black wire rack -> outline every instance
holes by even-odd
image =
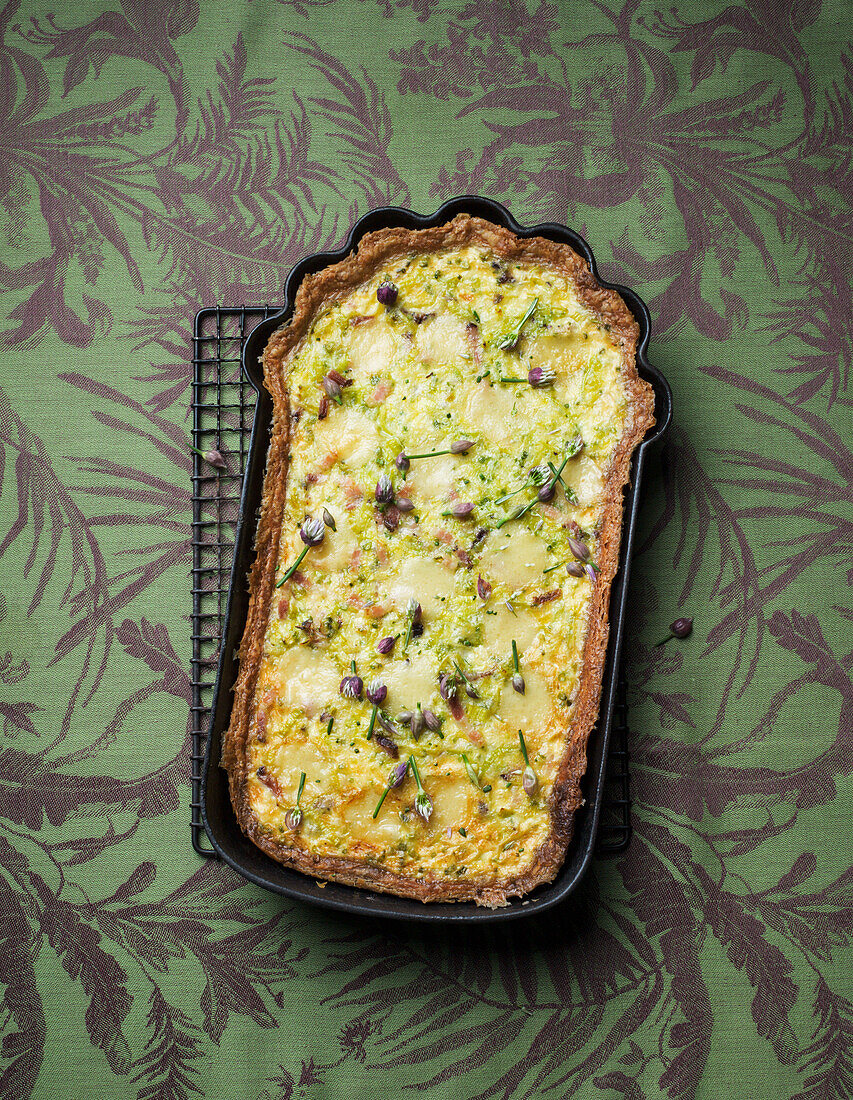
[[[255,391],[242,372],[242,351],[245,340],[257,324],[277,311],[276,306],[231,307],[212,307],[201,310],[196,316],[193,340],[193,443],[202,452],[218,446],[227,466],[218,471],[196,453],[193,468],[192,663],[191,839],[194,850],[203,857],[217,856],[208,844],[201,818],[201,779],[216,670],[227,601],[242,483],[254,417]],[[612,855],[626,850],[631,836],[627,708],[624,681],[620,676],[596,850],[597,855]]]

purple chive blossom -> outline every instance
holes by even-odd
[[[418,791],[415,799],[414,808],[416,812],[426,824],[429,820],[433,811],[433,803],[429,796],[423,787],[416,760],[412,755],[409,759],[418,787]]]
[[[410,499],[403,497],[397,497],[395,502],[398,512],[403,513],[411,513],[415,508],[415,504]]]
[[[336,522],[334,517],[328,509],[324,507],[323,512],[323,521],[325,525],[333,531],[336,531]]]
[[[418,703],[416,709],[412,714],[411,721],[411,729],[413,738],[416,740],[421,736],[426,726],[425,716],[422,710],[420,702]]]
[[[312,518],[305,521],[300,530],[300,536],[303,542],[308,548],[313,547],[319,544],[323,541],[325,534],[325,522],[321,519]]]
[[[409,760],[399,762],[392,770],[388,779],[388,786],[395,789],[402,785],[404,781],[409,768]]]
[[[479,574],[477,584],[477,594],[484,601],[488,599],[492,591],[492,585]]]
[[[422,615],[422,608],[418,601],[412,596],[406,605],[407,629],[403,647],[403,653],[404,655],[411,639],[412,633],[415,627],[421,625]]]
[[[556,376],[554,372],[548,368],[542,367],[534,367],[529,370],[528,375],[528,381],[531,386],[535,388],[541,388],[552,384],[555,380]]]
[[[474,505],[472,502],[457,502],[448,510],[443,512],[442,515],[448,515],[460,520],[467,520],[473,517]]]
[[[423,712],[423,718],[426,728],[432,732],[436,732],[440,729],[441,725],[440,721],[433,711],[429,709],[425,709]]]
[[[595,568],[591,563],[587,563],[584,567],[587,576],[591,584],[594,586],[596,582],[596,572]]]
[[[299,829],[303,819],[303,812],[300,805],[300,802],[306,778],[306,773],[302,771],[296,801],[296,805],[288,811],[285,817],[285,823],[288,829],[295,832]]]
[[[521,695],[525,694],[525,682],[519,670],[519,661],[516,641],[512,640],[512,651],[514,670],[511,681],[514,690]]]
[[[581,578],[585,576],[585,568],[578,562],[569,562],[566,567],[567,573],[572,576],[577,578]]]
[[[387,687],[377,677],[368,682],[365,690],[365,694],[368,701],[377,706],[382,704],[385,700],[387,696]]]
[[[398,297],[398,289],[396,285],[388,279],[384,278],[377,289],[376,295],[379,302],[387,307],[395,304]]]
[[[381,506],[386,506],[392,504],[394,500],[394,490],[392,481],[387,473],[382,473],[379,478],[375,490],[375,499],[377,504]]]
[[[585,563],[589,561],[591,557],[589,547],[583,542],[571,536],[568,540],[569,546],[573,554],[580,562]]]
[[[465,439],[451,442],[450,451],[453,455],[466,454],[474,445],[474,441]]]
[[[380,639],[377,643],[377,650],[381,655],[386,656],[392,652],[396,641],[399,635],[387,636]]]
[[[388,782],[372,815],[373,819],[376,819],[390,790],[397,788],[402,785],[409,767],[409,760],[396,765],[392,770],[388,778]]]
[[[540,502],[549,503],[553,500],[556,494],[556,481],[551,481],[542,486],[538,491],[537,498]]]
[[[341,695],[348,698],[360,699],[363,691],[363,680],[357,675],[356,671],[355,660],[351,665],[351,670],[352,674],[343,678],[341,682],[339,690]]]
[[[518,733],[520,746],[525,763],[525,767],[522,780],[522,786],[528,797],[532,797],[535,792],[538,785],[537,778],[529,762],[528,751],[522,731],[519,729]]]
[[[400,472],[405,474],[410,470],[410,459],[405,453],[401,452],[395,457],[395,465]]]
[[[439,680],[439,692],[442,698],[448,702],[456,698],[458,690],[458,686],[455,676],[445,672],[440,675]]]
[[[276,587],[281,587],[296,571],[309,550],[323,541],[325,536],[326,526],[323,519],[309,518],[303,524],[300,530],[300,536],[305,546],[293,564],[286,571]]]
[[[321,379],[321,385],[327,397],[340,405],[342,401],[342,392],[341,385],[334,379],[327,375]]]
[[[399,755],[399,750],[397,744],[390,738],[378,732],[374,738],[376,745],[389,755],[393,759],[397,759]]]

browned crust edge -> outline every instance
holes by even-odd
[[[620,294],[598,284],[585,260],[568,246],[540,237],[524,239],[488,221],[463,214],[442,226],[420,230],[390,228],[366,235],[354,253],[314,275],[306,276],[297,293],[293,318],[271,336],[263,356],[265,381],[274,401],[274,419],[266,470],[262,510],[256,537],[256,559],[250,575],[250,598],[230,725],[223,737],[221,764],[228,772],[232,802],[240,827],[255,844],[277,861],[311,876],[428,902],[471,900],[495,908],[553,879],[563,863],[572,834],[574,813],[581,804],[580,781],[586,769],[586,745],[598,714],[609,627],[607,612],[611,584],[617,571],[623,514],[623,491],[629,480],[631,455],[654,421],[654,391],[637,373],[635,357],[639,328]],[[605,481],[605,507],[600,530],[599,580],[594,593],[573,720],[567,732],[566,750],[550,799],[552,829],[531,867],[521,876],[490,882],[464,880],[448,883],[426,877],[415,879],[354,859],[316,855],[281,843],[265,833],[250,807],[247,786],[247,745],[252,723],[252,706],[275,578],[287,483],[290,412],[283,362],[298,349],[318,309],[340,299],[370,279],[383,265],[402,256],[477,244],[508,260],[544,263],[571,277],[580,300],[606,323],[622,348],[622,372],[628,397],[627,424]]]

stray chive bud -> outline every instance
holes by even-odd
[[[397,510],[401,513],[411,513],[415,508],[415,504],[410,499],[403,497],[397,497],[395,503]]]
[[[411,717],[411,729],[413,738],[416,740],[421,736],[426,726],[425,714],[422,712],[420,701]]]
[[[556,482],[552,481],[542,486],[538,491],[537,498],[540,502],[547,503],[554,499],[556,492]]]
[[[395,465],[400,472],[407,473],[410,467],[410,459],[405,453],[401,452],[395,457]]]
[[[569,562],[566,567],[568,574],[577,578],[581,578],[585,576],[585,568],[578,562]]]
[[[683,617],[675,620],[669,627],[670,633],[667,637],[656,643],[656,646],[662,646],[674,638],[685,639],[691,634],[693,626],[693,619],[688,617]]]
[[[398,723],[403,726],[411,724],[413,712],[409,710],[398,712],[397,719]]]
[[[367,685],[365,691],[366,698],[373,704],[377,706],[382,704],[387,696],[387,686],[380,680],[374,677]]]
[[[221,470],[226,469],[226,464],[223,456],[221,452],[218,448],[212,448],[206,451],[203,451],[193,446],[189,447],[193,453],[197,454],[209,464],[216,468]]]
[[[587,563],[584,567],[585,572],[591,584],[595,586],[596,580],[596,570],[595,566],[591,563]]]
[[[392,282],[385,277],[380,283],[377,289],[376,295],[379,302],[387,307],[395,304],[398,297],[398,287]]]
[[[334,517],[328,509],[324,507],[323,512],[323,521],[325,525],[333,531],[336,531],[336,522]]]
[[[377,651],[382,655],[389,655],[392,651],[399,635],[382,637],[377,643]]]
[[[429,709],[425,709],[423,712],[423,718],[426,728],[432,732],[436,732],[440,730],[441,725],[440,721],[433,711]]]
[[[569,546],[576,559],[584,563],[590,561],[590,551],[587,545],[583,542],[571,536],[568,540]]]
[[[528,381],[531,386],[535,388],[541,388],[552,384],[555,380],[556,376],[554,372],[548,368],[540,367],[534,367],[529,370],[528,375]]]
[[[452,442],[450,446],[450,452],[455,455],[462,454],[466,454],[474,445],[474,441],[464,439],[458,441]]]
[[[477,582],[477,592],[479,597],[485,601],[488,599],[492,591],[492,585],[480,575]]]
[[[412,596],[408,602],[406,607],[407,623],[407,629],[403,647],[403,653],[404,655],[412,636],[413,628],[421,623],[422,613],[421,605]]]
[[[394,502],[394,491],[393,484],[388,474],[383,472],[380,476],[375,489],[375,501],[381,506],[388,505]]]
[[[400,512],[396,505],[393,504],[388,506],[384,509],[382,519],[384,527],[390,532],[396,530],[399,525],[400,517]]]
[[[460,520],[466,520],[471,518],[474,510],[474,504],[471,502],[457,502],[448,510],[443,512],[442,515],[448,515]]]
[[[542,486],[548,481],[551,475],[551,471],[547,463],[543,463],[529,470],[529,479],[535,486]]]

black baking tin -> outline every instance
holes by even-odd
[[[294,899],[359,915],[445,923],[505,921],[541,912],[566,899],[578,884],[592,859],[599,820],[623,637],[628,582],[640,504],[640,490],[649,449],[667,432],[672,414],[672,394],[667,381],[646,359],[651,320],[647,307],[633,290],[601,280],[590,246],[574,231],[552,222],[522,228],[501,204],[479,197],[460,197],[443,204],[432,216],[422,216],[402,208],[387,207],[371,211],[357,221],[340,251],[309,255],[293,268],[285,285],[285,308],[256,327],[245,343],[242,367],[258,395],[237,530],[233,567],[202,776],[202,819],[211,843],[222,859],[252,882]],[[636,357],[639,373],[654,389],[656,422],[634,453],[630,485],[626,491],[619,569],[611,590],[609,640],[604,670],[599,718],[588,741],[588,766],[583,782],[584,806],[578,811],[574,835],[562,868],[554,881],[499,909],[480,908],[473,903],[426,903],[331,882],[322,883],[274,861],[245,837],[232,810],[226,772],[220,767],[221,739],[230,719],[233,686],[238,674],[237,653],[244,629],[248,606],[247,578],[253,563],[254,538],[261,499],[272,412],[272,400],[264,386],[260,360],[271,333],[291,317],[296,291],[304,277],[346,257],[367,233],[391,227],[418,229],[439,226],[463,212],[504,226],[522,238],[540,236],[569,245],[587,260],[600,285],[619,291],[641,328]]]

